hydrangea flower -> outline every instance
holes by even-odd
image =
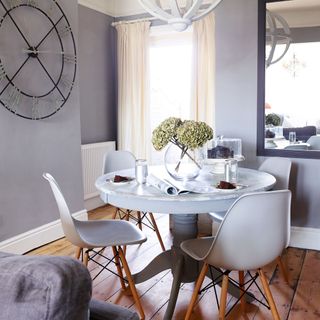
[[[176,145],[185,151],[189,149],[193,150],[197,148],[201,147],[209,140],[213,138],[213,132],[212,128],[203,122],[199,122],[191,120],[182,121],[180,118],[170,117],[165,120],[153,131],[152,136],[152,144],[157,151],[161,150],[170,142]]]
[[[152,143],[155,149],[158,151],[162,150],[170,141],[174,141],[176,139],[177,131],[178,127],[181,126],[182,122],[180,118],[170,117],[160,123],[160,125],[153,131],[152,136]]]

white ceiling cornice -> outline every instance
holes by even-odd
[[[127,16],[136,15],[146,13],[146,12],[140,5],[138,0],[116,0],[115,5],[115,11],[116,17]]]
[[[145,13],[144,9],[139,4],[138,0],[78,0],[79,4],[89,8],[111,16],[116,17],[128,16],[140,14]]]
[[[107,15],[115,17],[116,15],[116,5],[117,0],[78,0],[78,4],[82,5],[91,9],[98,11]]]

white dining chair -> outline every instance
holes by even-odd
[[[274,157],[273,158],[269,158],[265,160],[260,166],[258,170],[266,172],[273,175],[276,179],[276,183],[273,188],[273,190],[278,190],[289,189],[289,182],[292,164],[290,160],[286,158]],[[216,222],[221,223],[227,211],[221,211],[219,212],[214,212],[208,213]]]
[[[58,207],[63,230],[66,237],[72,244],[80,248],[80,253],[77,255],[78,259],[82,253],[84,265],[88,266],[88,261],[92,261],[98,263],[101,267],[101,262],[96,260],[101,257],[107,260],[106,264],[98,275],[104,270],[110,270],[107,266],[111,263],[115,264],[122,289],[126,289],[126,281],[128,284],[137,307],[141,319],[145,318],[143,309],[124,253],[121,246],[140,244],[146,241],[146,236],[136,226],[127,221],[111,220],[81,221],[72,217],[64,197],[58,184],[52,176],[48,173],[44,173],[43,176],[49,183]],[[110,259],[102,253],[105,247],[112,247],[113,257]],[[126,280],[121,269],[123,268],[126,275]]]
[[[236,200],[226,214],[221,224],[215,237],[202,238],[187,240],[181,243],[181,249],[187,254],[195,260],[203,262],[203,266],[196,283],[195,288],[184,320],[190,319],[199,291],[201,288],[204,278],[207,274],[211,266],[218,268],[223,269],[222,286],[220,300],[219,319],[225,319],[227,293],[230,271],[239,271],[239,289],[243,295],[240,299],[243,309],[245,306],[244,294],[247,288],[254,284],[259,276],[265,293],[267,302],[272,312],[273,319],[280,320],[278,312],[270,289],[262,268],[274,260],[279,256],[289,241],[291,192],[288,190],[281,190],[279,191],[274,191],[245,194]],[[244,283],[244,270],[257,270],[256,275],[252,279],[252,283]]]
[[[131,220],[135,222],[139,227],[142,231],[143,226],[148,227],[156,233],[158,240],[163,251],[166,250],[159,230],[155,219],[153,213],[149,212],[143,212],[137,211],[137,217],[133,214],[132,210],[121,208],[116,208],[116,209],[112,217],[114,220],[118,216],[121,220],[126,219],[127,221]],[[103,174],[105,174],[121,170],[135,168],[135,164],[136,160],[135,156],[129,151],[113,151],[105,153],[103,160]]]
[[[309,148],[307,144],[303,143],[299,144],[290,144],[284,147],[283,149],[286,150],[308,150]]]
[[[291,160],[284,158],[277,157],[273,157],[265,160],[259,167],[259,171],[263,171],[273,175],[276,179],[276,183],[273,188],[273,190],[282,190],[289,189],[289,183],[292,164]],[[216,223],[221,223],[224,218],[226,211],[220,212],[214,212],[208,213],[213,219]],[[281,255],[277,258],[277,262],[280,268],[282,274],[286,282],[289,284],[289,280],[287,271],[281,259]],[[286,245],[287,248],[289,246],[289,242]]]
[[[312,150],[320,150],[320,135],[313,135],[315,136],[311,136],[307,141],[308,142],[306,143],[310,145],[309,149]]]

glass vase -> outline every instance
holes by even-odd
[[[165,153],[164,159],[165,167],[170,176],[177,180],[192,180],[196,178],[199,174],[202,168],[204,162],[205,156],[206,148],[203,147],[192,150],[188,149],[185,151],[176,145],[171,143],[168,147]]]

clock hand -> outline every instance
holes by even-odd
[[[23,49],[22,51],[23,53],[40,54],[55,54],[66,55],[67,53],[62,51],[58,52],[51,51],[49,50],[39,50],[33,49],[35,50],[29,49]]]

